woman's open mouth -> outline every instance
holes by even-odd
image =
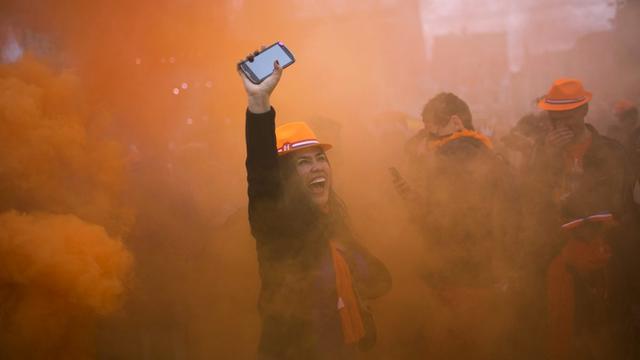
[[[327,179],[323,176],[318,176],[320,177],[316,177],[311,180],[308,186],[311,191],[312,194],[323,194],[326,185]]]

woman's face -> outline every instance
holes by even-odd
[[[331,190],[332,180],[332,175],[331,168],[325,153],[320,147],[311,147],[295,151],[292,155],[294,166],[303,186],[304,191],[309,195],[313,203],[319,207],[324,208],[327,206]]]

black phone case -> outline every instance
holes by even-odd
[[[246,61],[245,61],[240,64],[239,65],[240,68],[245,74],[250,81],[255,84],[259,84],[261,82],[250,68],[246,65]]]
[[[247,64],[248,60],[245,60],[239,64],[240,69],[244,72],[248,79],[254,84],[258,85],[272,74],[273,72],[268,75],[262,79],[258,79],[256,75],[251,70]],[[282,67],[283,69],[288,67],[297,61],[293,55],[285,45],[280,42],[277,42],[259,52],[255,57],[259,56],[263,52],[275,46],[280,46],[283,51],[293,60],[288,64]]]

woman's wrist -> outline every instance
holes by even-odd
[[[265,94],[252,94],[248,96],[248,110],[252,113],[257,114],[269,112],[271,108],[270,102],[269,95]]]

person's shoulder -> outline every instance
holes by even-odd
[[[427,137],[427,133],[425,129],[422,129],[412,136],[404,143],[404,147],[403,149],[405,154],[410,157],[419,157],[421,154],[421,149],[424,149],[424,145]]]
[[[624,155],[625,151],[624,147],[619,141],[604,135],[599,135],[599,141],[603,147],[612,152],[617,154]]]
[[[442,155],[449,156],[465,156],[476,155],[485,153],[490,150],[486,146],[481,140],[471,137],[466,136],[462,136],[448,142],[440,147],[439,151]]]
[[[608,155],[608,157],[616,159],[620,161],[625,161],[626,157],[626,151],[623,145],[617,140],[607,136],[599,133],[593,127],[589,127],[593,134],[594,138],[594,144],[597,150]]]

